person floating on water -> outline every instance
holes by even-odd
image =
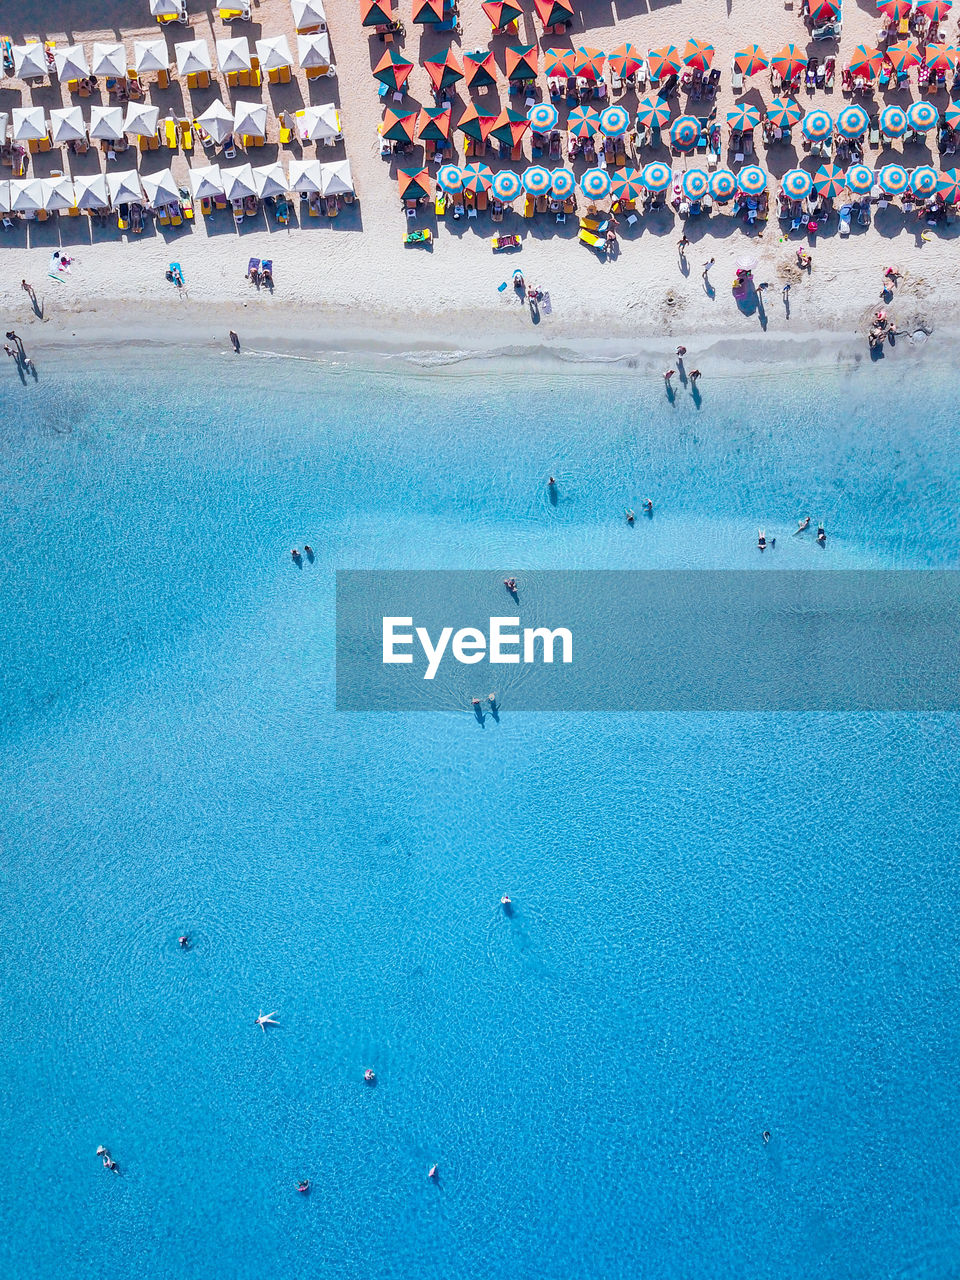
[[[803,519],[798,521],[798,528],[796,532],[799,534],[807,529],[811,522],[811,518],[808,516]]]
[[[634,513],[632,509],[625,509],[625,517],[628,524],[633,524],[635,519]]]
[[[762,1135],[763,1141],[766,1145],[769,1141],[771,1136],[769,1131],[764,1131]]]
[[[364,1072],[364,1081],[368,1084],[372,1084],[376,1083],[376,1075],[372,1068],[367,1068]]]
[[[291,549],[291,556],[294,562],[299,563],[301,559],[301,555],[298,548]]]
[[[181,935],[178,939],[178,943],[181,949],[189,949],[190,943],[189,935]]]
[[[297,1187],[298,1192],[305,1194],[309,1192],[310,1188],[310,1182],[306,1178],[298,1182]]]
[[[758,548],[763,552],[766,548],[766,540],[765,533],[761,528],[758,532]]]
[[[438,1178],[438,1164],[433,1164],[428,1171],[427,1178],[435,1182]]]
[[[825,531],[822,522],[818,524],[816,539],[820,545],[825,545],[826,537]]]
[[[500,902],[504,908],[508,908],[512,906],[512,901],[508,895],[504,893],[501,898]]]
[[[512,577],[504,579],[504,586],[511,595],[516,594],[517,590],[517,581],[515,577]]]

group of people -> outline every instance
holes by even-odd
[[[679,345],[676,350],[677,368],[671,367],[664,371],[663,377],[668,389],[671,385],[671,378],[679,371],[681,378],[688,377],[694,387],[701,376],[701,370],[695,368],[686,373],[683,362],[688,349],[683,345]]]

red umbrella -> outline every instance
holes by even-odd
[[[913,0],[878,0],[877,8],[892,18],[899,22],[902,18],[908,18],[913,8]]]
[[[573,22],[574,13],[571,0],[534,0],[534,6],[545,28],[567,22]]]
[[[801,74],[807,64],[807,59],[797,45],[793,43],[789,43],[771,58],[771,68],[778,72],[784,80],[791,81]]]
[[[703,72],[708,70],[712,62],[714,54],[714,45],[694,39],[688,39],[684,50],[683,59],[685,64]]]
[[[401,200],[414,200],[429,197],[431,189],[430,185],[431,181],[430,176],[426,169],[413,167],[408,169],[399,169],[398,174],[398,184]]]
[[[877,49],[864,44],[859,44],[852,55],[849,67],[851,74],[871,79],[877,74],[885,56]]]
[[[607,57],[607,65],[613,75],[624,78],[634,74],[640,67],[643,58],[634,44],[627,42],[614,49]]]
[[[393,20],[393,10],[390,0],[360,0],[361,25],[365,27],[390,24]]]
[[[574,50],[565,50],[549,48],[544,51],[544,72],[547,77],[573,77],[576,73],[575,69],[577,56]]]
[[[381,130],[382,136],[387,140],[404,143],[412,143],[416,132],[419,113],[417,110],[401,116],[389,109],[385,111]]]
[[[956,65],[960,51],[956,47],[938,43],[931,43],[926,46],[925,55],[925,64],[930,70],[941,71],[952,71]]]
[[[481,115],[474,104],[470,104],[458,122],[457,128],[467,136],[478,141],[486,141],[492,129],[497,122],[499,116],[489,113]]]
[[[529,121],[525,115],[510,108],[505,108],[500,113],[489,132],[489,136],[502,143],[512,148],[520,144],[524,136],[531,126]]]
[[[734,63],[738,71],[745,75],[753,75],[769,67],[769,60],[758,45],[753,44],[736,53],[734,57]]]
[[[952,0],[917,0],[916,10],[937,22],[945,21],[952,6]]]
[[[682,65],[682,61],[675,46],[669,45],[650,51],[648,57],[648,70],[652,79],[658,80],[667,75],[678,74]]]
[[[956,169],[944,170],[943,177],[950,185],[942,190],[940,194],[946,203],[957,203],[960,199],[960,170]]]
[[[604,64],[606,59],[605,54],[598,49],[581,46],[576,50],[575,74],[586,79],[597,81],[602,80]]]
[[[412,7],[412,22],[426,25],[442,23],[443,19],[444,0],[413,0]]]
[[[496,66],[492,51],[482,49],[463,54],[463,60],[465,81],[468,87],[474,92],[486,90],[496,85]]]
[[[453,49],[448,49],[444,58],[425,62],[424,66],[436,91],[448,87],[457,82],[463,78],[463,69]]]
[[[430,140],[436,142],[446,142],[449,138],[451,126],[451,107],[435,106],[420,108],[420,123],[417,136],[421,140]]]
[[[838,19],[840,15],[840,0],[810,0],[809,13],[810,19],[815,22],[823,22]]]
[[[922,60],[916,39],[909,38],[887,47],[886,55],[897,73],[920,64]]]

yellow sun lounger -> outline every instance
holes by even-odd
[[[164,120],[164,137],[166,145],[169,149],[177,150],[179,144],[178,129],[176,121],[171,118]]]
[[[179,121],[179,127],[180,131],[182,148],[185,152],[193,149],[193,135],[189,119],[184,119]]]
[[[592,248],[597,248],[603,246],[605,242],[603,238],[589,231],[581,229],[579,233],[579,238],[580,242],[587,245]]]

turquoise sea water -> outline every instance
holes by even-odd
[[[14,1277],[411,1277],[949,1277],[960,1271],[960,1181],[957,1176],[958,720],[951,716],[510,716],[481,731],[469,713],[337,714],[333,709],[333,570],[339,567],[766,567],[953,566],[960,445],[950,372],[898,366],[704,379],[702,406],[629,373],[573,366],[433,371],[210,356],[153,367],[135,352],[104,369],[48,355],[37,387],[0,387],[0,730],[3,1055],[0,1275]],[[828,549],[788,534],[805,513],[827,524]],[[621,513],[651,495],[656,516],[628,531]],[[778,537],[776,559],[757,560],[756,527]],[[288,548],[308,542],[317,562],[295,569]],[[93,1153],[107,1144],[122,1172],[111,1176]],[[281,1023],[265,1036],[253,1022],[262,1009]],[[543,489],[549,472],[561,483],[556,507]]]

